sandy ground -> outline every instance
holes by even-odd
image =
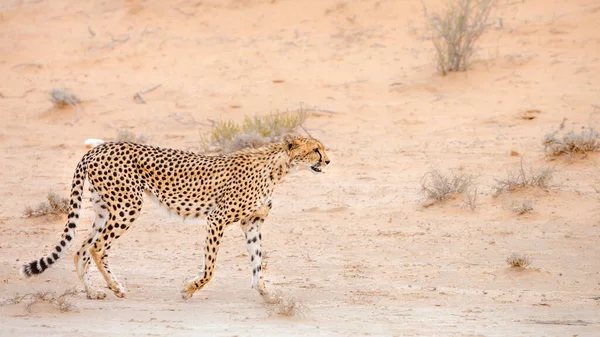
[[[51,305],[37,305],[28,313],[24,303],[0,306],[0,336],[78,336],[105,333],[121,336],[375,335],[420,336],[589,336],[600,334],[599,155],[547,161],[541,143],[544,135],[557,129],[565,117],[565,131],[598,125],[600,116],[600,4],[593,0],[547,0],[501,1],[490,30],[482,39],[470,72],[438,77],[419,1],[158,1],[128,1],[4,0],[0,5],[0,114],[0,298],[46,290],[61,292],[75,285],[80,292],[72,300],[75,310],[63,314]],[[201,135],[210,131],[210,120],[241,120],[244,116],[294,109],[303,106],[329,110],[313,114],[305,125],[311,133],[324,142],[333,164],[325,175],[302,171],[288,177],[276,192],[274,210],[265,225],[263,245],[268,254],[267,286],[302,305],[304,313],[282,318],[250,288],[250,270],[241,230],[235,226],[227,230],[213,281],[188,302],[178,295],[184,281],[197,273],[202,259],[204,226],[166,218],[152,203],[146,203],[142,217],[112,250],[112,265],[130,292],[127,299],[86,300],[69,257],[63,259],[44,274],[30,280],[19,279],[18,267],[54,247],[65,222],[62,218],[23,219],[22,210],[43,200],[49,190],[68,196],[74,166],[85,152],[85,138],[115,139],[118,129],[148,135],[151,144],[197,151]],[[460,171],[477,176],[479,195],[474,212],[460,198],[424,209],[419,180],[431,169]],[[553,186],[493,197],[494,178],[505,178],[508,169],[517,167],[521,158],[529,165],[555,167]],[[71,90],[84,100],[77,123],[74,109],[53,109],[47,94],[53,87]],[[525,270],[510,269],[504,260],[513,252],[529,254],[534,262]],[[519,217],[508,206],[527,198],[533,201],[534,211]],[[76,245],[92,223],[92,209],[86,202]],[[144,95],[145,105],[131,99],[135,93],[160,84],[159,88]],[[100,275],[93,269],[93,282],[103,285]]]

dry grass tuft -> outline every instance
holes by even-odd
[[[470,63],[470,59],[474,52],[475,48],[475,43],[485,31],[487,27],[486,23],[491,12],[496,4],[496,0],[447,0],[445,9],[443,13],[429,13],[429,12],[424,2],[422,2],[425,16],[433,33],[432,39],[436,52],[437,64],[438,70],[443,76],[449,72],[466,71]]]
[[[38,205],[33,208],[29,206],[25,208],[23,213],[25,217],[37,217],[50,215],[54,216],[58,216],[61,214],[68,214],[70,209],[69,200],[68,198],[63,198],[53,192],[49,192],[47,196],[47,201],[39,203]]]
[[[464,193],[467,200],[467,204],[474,210],[476,206],[477,192],[477,187],[475,186],[473,176],[462,173],[457,174],[453,172],[450,174],[444,174],[436,170],[428,172],[421,178],[421,189],[425,196],[429,201],[427,205],[430,206],[436,202],[442,202],[455,197],[456,195]]]
[[[554,170],[550,168],[539,168],[537,171],[530,167],[527,171],[524,167],[523,159],[521,158],[519,170],[513,171],[509,171],[507,178],[501,179],[496,179],[495,196],[497,196],[504,192],[511,192],[526,187],[534,187],[545,188],[549,187],[549,183],[553,176]]]
[[[557,132],[546,134],[543,140],[543,143],[546,154],[553,156],[564,154],[570,157],[577,153],[584,154],[588,152],[595,152],[600,151],[600,143],[599,139],[600,135],[594,128],[587,128],[578,133],[572,131],[567,133],[561,138],[557,136]]]
[[[82,101],[78,96],[74,94],[64,90],[55,88],[50,91],[50,99],[53,104],[55,108],[63,108],[71,106],[76,108],[76,122],[79,118],[79,105]]]
[[[529,212],[533,210],[533,203],[531,199],[525,199],[521,201],[514,201],[510,206],[510,210],[514,212],[518,215],[522,215]]]
[[[69,297],[74,297],[77,293],[76,288],[71,288],[57,296],[55,292],[47,291],[38,291],[34,293],[30,293],[23,295],[16,295],[12,298],[0,301],[0,306],[12,304],[26,303],[26,311],[31,312],[35,304],[42,303],[49,303],[53,305],[62,312],[66,312],[73,311],[76,307],[69,301]]]
[[[302,109],[295,112],[279,113],[274,113],[264,116],[246,117],[243,123],[239,124],[232,121],[224,121],[216,123],[209,139],[203,139],[203,146],[205,150],[211,150],[215,152],[231,152],[247,148],[256,148],[272,142],[277,141],[285,134],[294,132],[306,121],[308,114],[306,110]]]
[[[54,106],[58,108],[63,108],[69,106],[77,106],[77,104],[81,103],[81,99],[76,95],[67,91],[60,89],[55,89],[50,90],[50,99]]]
[[[142,134],[137,135],[133,132],[126,130],[118,130],[117,135],[116,141],[119,142],[129,142],[141,144],[145,144],[149,139],[149,138]]]
[[[280,316],[288,317],[297,316],[304,316],[308,313],[308,308],[302,303],[296,299],[292,297],[284,297],[279,291],[274,293],[270,294],[266,300],[268,304],[273,305],[270,309],[271,313]]]
[[[513,268],[525,268],[530,265],[532,261],[530,257],[524,254],[514,253],[513,252],[506,260],[507,263]]]
[[[477,205],[477,201],[478,191],[477,186],[473,185],[464,192],[465,199],[465,203],[468,205],[471,210],[471,211],[475,211]]]

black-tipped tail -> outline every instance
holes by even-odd
[[[22,266],[20,270],[21,275],[26,278],[30,277],[34,275],[41,274],[60,257],[54,253],[52,257],[43,257],[38,260],[35,260],[29,263]]]

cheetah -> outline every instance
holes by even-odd
[[[138,217],[142,208],[144,194],[169,211],[182,218],[206,218],[207,228],[203,266],[197,276],[186,282],[181,293],[183,299],[189,299],[209,282],[214,275],[216,258],[225,228],[234,223],[239,223],[244,233],[252,270],[251,287],[257,289],[260,295],[268,296],[264,283],[261,244],[261,227],[272,206],[272,197],[275,187],[293,167],[306,167],[316,173],[321,173],[330,163],[322,143],[315,139],[285,135],[281,142],[273,143],[257,149],[247,149],[225,155],[206,155],[174,149],[161,148],[127,142],[105,143],[89,150],[77,165],[72,182],[68,219],[60,240],[51,253],[22,266],[20,271],[25,278],[42,273],[62,257],[73,242],[80,215],[84,182],[88,180],[95,217],[93,225],[81,247],[74,256],[75,269],[89,299],[103,299],[107,295],[102,289],[93,289],[87,272],[92,259],[109,287],[117,297],[126,297],[126,291],[110,268],[107,254],[115,240],[122,236]]]

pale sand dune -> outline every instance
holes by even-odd
[[[582,159],[546,161],[541,143],[544,135],[557,129],[565,117],[565,131],[598,125],[600,112],[600,5],[594,1],[502,1],[493,18],[503,20],[483,36],[470,71],[441,77],[436,74],[432,46],[426,36],[420,1],[217,1],[6,1],[0,7],[0,97],[2,122],[0,126],[0,298],[41,290],[60,292],[79,284],[70,258],[65,258],[38,278],[20,280],[18,267],[52,248],[64,225],[63,219],[22,219],[22,209],[43,200],[49,190],[67,196],[74,167],[85,151],[85,139],[115,140],[119,129],[146,135],[154,145],[197,150],[212,121],[310,106],[336,112],[317,112],[306,122],[310,133],[325,143],[332,165],[324,176],[302,171],[288,177],[276,192],[273,212],[265,224],[263,245],[268,254],[267,286],[305,305],[304,315],[280,317],[249,288],[251,274],[241,231],[235,226],[227,230],[212,282],[188,302],[180,300],[180,287],[201,268],[204,227],[165,218],[156,206],[146,202],[142,217],[111,251],[113,267],[129,291],[125,300],[110,295],[103,301],[88,301],[82,292],[72,301],[78,310],[62,314],[51,306],[40,305],[28,314],[24,304],[0,306],[0,336],[75,336],[110,333],[117,336],[257,335],[538,336],[593,336],[600,332],[600,233],[598,153]],[[433,168],[461,170],[477,176],[480,194],[475,213],[459,199],[423,209],[419,179]],[[517,166],[521,156],[531,165],[556,167],[554,186],[547,190],[529,190],[493,198],[493,183]],[[52,109],[48,92],[55,87],[68,90],[81,97],[79,121],[74,108]],[[505,259],[513,252],[529,254],[534,262],[525,272],[509,269]],[[510,202],[531,198],[535,210],[519,217],[509,210]],[[93,219],[91,206],[85,202],[76,243],[83,239]],[[143,94],[144,105],[133,99],[135,94],[160,84],[156,90]],[[531,120],[521,118],[529,110],[539,110]],[[98,272],[92,271],[95,284],[104,284]]]

